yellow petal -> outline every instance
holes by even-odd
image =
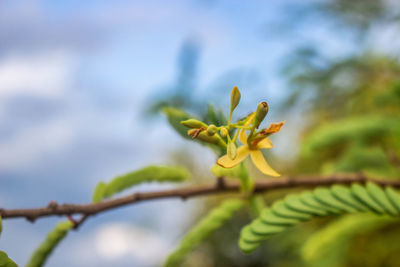
[[[246,130],[244,129],[242,129],[239,136],[239,140],[244,144],[248,143],[247,142],[247,137]],[[250,126],[250,124],[254,121],[256,113],[254,112],[248,116],[246,121],[244,125],[245,127]]]
[[[270,139],[266,137],[266,138],[261,141],[257,144],[257,148],[260,149],[269,149],[273,147],[273,145]]]
[[[218,165],[225,168],[232,168],[239,164],[241,162],[248,156],[249,152],[249,150],[247,146],[245,144],[237,149],[237,154],[234,160],[233,160],[227,155],[225,155],[219,158],[217,162]]]
[[[246,130],[244,129],[242,129],[239,135],[239,139],[243,144],[247,144],[247,137]]]
[[[245,122],[244,126],[248,126],[254,121],[256,114],[256,112],[254,112],[250,114],[247,118],[246,122]]]
[[[256,167],[264,174],[271,176],[278,177],[281,175],[274,170],[273,170],[266,161],[261,151],[257,150],[253,150],[251,151],[250,152],[251,158]]]

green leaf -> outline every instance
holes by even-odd
[[[186,133],[188,132],[188,128],[181,124],[181,121],[184,121],[193,118],[193,117],[188,114],[184,111],[180,109],[172,107],[166,107],[162,109],[162,111],[167,117],[168,121],[175,131],[179,134],[184,138],[189,139],[193,139]]]
[[[330,190],[333,196],[341,201],[351,206],[357,210],[365,212],[369,210],[363,203],[358,201],[354,198],[350,189],[349,188],[342,185],[333,185]]]
[[[299,219],[289,218],[282,217],[278,215],[277,215],[270,209],[264,209],[261,213],[260,219],[268,224],[273,225],[279,225],[290,226],[296,224],[300,221]]]
[[[382,214],[385,212],[379,204],[375,202],[375,201],[364,187],[358,184],[353,184],[351,188],[352,193],[359,202],[364,204],[370,208],[370,210],[378,214]]]
[[[99,182],[96,187],[93,194],[92,198],[92,202],[98,202],[102,200],[105,194],[105,191],[107,187],[107,184],[103,182]]]
[[[385,212],[390,214],[394,216],[399,214],[396,209],[390,202],[390,201],[382,188],[373,183],[369,182],[366,184],[366,188],[369,194],[374,200],[377,203],[385,210]]]
[[[225,125],[227,124],[227,120],[223,112],[219,109],[210,104],[207,107],[207,113],[204,119],[204,121],[208,124],[213,124],[218,126]]]
[[[192,228],[185,236],[181,241],[179,246],[173,253],[169,255],[164,264],[164,267],[173,267],[180,266],[180,264],[188,253],[194,249],[197,245],[205,239],[217,229],[219,228],[234,215],[234,213],[240,209],[243,205],[243,202],[241,200],[231,199],[225,201],[219,206],[215,208],[205,217]]]
[[[322,216],[326,215],[326,212],[316,208],[307,205],[300,201],[299,202],[299,197],[292,195],[288,195],[285,199],[285,203],[290,209],[301,212],[308,213],[311,215],[315,215]]]
[[[328,206],[335,208],[344,212],[348,212],[351,213],[356,212],[356,210],[350,206],[346,204],[345,204],[333,196],[328,188],[318,188],[314,190],[314,197],[319,201]]]
[[[180,182],[184,181],[188,179],[190,175],[188,171],[185,168],[176,166],[148,166],[148,167],[116,177],[108,183],[100,182],[97,186],[95,190],[92,198],[93,202],[97,202],[105,198],[109,198],[115,194],[141,183],[152,182]]]
[[[397,193],[396,190],[390,187],[387,187],[385,190],[385,192],[392,205],[396,208],[399,213],[400,211],[400,194]]]
[[[341,218],[331,223],[327,226],[316,232],[310,236],[301,249],[302,258],[308,263],[307,266],[344,266],[342,260],[349,251],[350,241],[353,237],[386,226],[391,223],[396,222],[397,220],[388,216],[378,216],[374,214],[353,214]]]
[[[0,266],[3,267],[18,267],[18,266],[14,261],[10,259],[6,253],[2,251],[0,251]]]
[[[324,216],[330,214],[338,214],[342,213],[337,209],[330,206],[328,206],[317,200],[311,192],[305,191],[307,192],[303,192],[299,197],[300,202],[312,208],[314,208],[325,214],[321,216]]]
[[[311,218],[311,215],[308,213],[306,213],[294,210],[287,206],[284,201],[280,200],[280,201],[275,202],[272,207],[272,212],[278,216],[280,217],[294,219],[303,220],[307,220]]]
[[[323,149],[330,148],[351,142],[363,143],[367,143],[372,140],[376,141],[377,136],[381,139],[394,133],[400,126],[400,122],[397,117],[382,116],[378,115],[374,116],[369,115],[367,116],[363,116],[347,118],[328,123],[329,124],[323,124],[310,133],[304,141],[302,146],[301,153],[307,155],[315,154],[317,152]]]
[[[263,210],[260,216],[242,229],[239,241],[239,246],[244,253],[249,253],[256,249],[261,242],[293,225],[299,222],[312,219],[315,216],[326,216],[330,214],[337,214],[359,212],[367,212],[380,215],[400,216],[400,193],[388,186],[385,190],[375,184],[368,182],[365,187],[354,183],[350,188],[343,186],[335,185],[330,188],[317,188],[312,191],[304,192],[300,194],[293,194],[289,195],[283,200],[276,201],[271,207]]]
[[[193,119],[194,117],[190,115],[183,110],[172,107],[166,107],[161,111],[168,116],[167,117],[170,124],[175,130],[179,134],[184,138],[188,140],[195,141],[203,145],[205,145],[212,149],[219,156],[225,154],[226,145],[216,143],[199,140],[202,138],[197,138],[193,139],[192,137],[188,135],[188,128],[181,123],[181,121],[185,121],[189,119]],[[209,122],[211,120],[204,120],[208,124],[216,124],[215,122],[222,119],[220,118],[214,117],[214,119]],[[219,142],[217,136],[210,139]],[[225,141],[222,139],[219,140],[223,143]],[[219,116],[223,116],[222,112]],[[217,115],[213,113],[214,116]],[[220,123],[216,125],[221,125]]]
[[[57,224],[53,230],[49,232],[46,238],[35,251],[32,255],[29,261],[25,267],[40,267],[44,265],[44,264],[55,248],[63,239],[67,234],[69,230],[73,228],[73,223],[69,221],[64,221]]]

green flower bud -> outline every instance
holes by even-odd
[[[226,149],[226,144],[219,135],[216,134],[212,136],[208,135],[209,134],[205,131],[200,131],[196,137],[199,140],[207,143],[214,144],[221,147],[221,148]]]
[[[234,142],[228,142],[227,147],[227,154],[230,159],[233,160],[236,158],[237,154],[237,150],[235,145]]]
[[[261,123],[264,119],[268,112],[268,106],[267,102],[261,102],[257,107],[255,120],[254,123],[255,127],[258,128]]]
[[[228,135],[228,131],[227,128],[222,126],[220,130],[220,132],[221,136],[226,137]]]
[[[212,136],[216,134],[218,130],[218,126],[217,128],[214,124],[212,124],[208,126],[207,131],[208,135]]]
[[[230,112],[232,113],[235,108],[236,108],[240,101],[241,95],[239,90],[238,87],[234,86],[231,92],[231,100],[230,98],[231,103]]]
[[[189,120],[181,121],[180,123],[185,126],[189,128],[193,128],[192,129],[196,128],[200,128],[205,127],[206,129],[207,125],[206,124],[198,120],[194,119],[187,119]]]

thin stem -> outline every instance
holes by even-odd
[[[233,112],[232,108],[229,114],[228,125],[228,130],[230,128],[231,122]]]
[[[85,215],[84,220],[93,215],[121,207],[139,202],[157,199],[174,198],[186,199],[197,196],[233,192],[240,193],[240,182],[236,180],[227,180],[222,183],[217,183],[205,185],[199,185],[153,192],[139,192],[126,196],[103,201],[95,203],[81,204],[58,204],[53,201],[48,205],[43,207],[30,209],[0,209],[0,215],[2,219],[17,218],[25,218],[33,222],[39,218],[51,216],[64,216],[76,214]],[[311,187],[336,184],[350,184],[355,182],[364,183],[368,180],[380,185],[400,187],[400,179],[383,180],[368,178],[362,174],[348,174],[346,175],[318,176],[297,176],[275,179],[263,179],[255,182],[253,193],[259,193],[275,189],[299,187]]]
[[[237,142],[236,141],[239,135],[239,131],[240,133],[239,129],[237,129],[233,139],[232,140],[233,142]]]

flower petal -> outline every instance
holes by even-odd
[[[273,147],[273,145],[270,139],[266,137],[266,138],[261,141],[257,144],[257,148],[260,149],[269,149]]]
[[[249,152],[247,145],[243,145],[237,149],[237,154],[235,159],[234,160],[230,159],[228,155],[225,155],[219,158],[217,162],[218,165],[225,168],[232,168],[239,164],[241,162],[248,156]]]
[[[256,114],[256,112],[251,113],[249,116],[248,116],[244,125],[244,126],[248,126],[254,121]]]
[[[244,129],[242,129],[239,136],[239,140],[244,144],[248,143],[247,142],[247,137],[246,130]],[[244,125],[245,127],[250,126],[250,124],[254,121],[256,113],[254,112],[248,116],[246,121]]]
[[[251,151],[250,152],[251,158],[253,162],[256,166],[262,173],[271,176],[278,177],[281,175],[272,169],[266,161],[261,151],[257,150],[253,150]]]
[[[261,134],[271,134],[279,132],[284,124],[287,122],[285,121],[281,121],[283,122],[275,123],[271,123],[268,129],[264,130]]]
[[[239,135],[239,140],[242,142],[240,143],[247,144],[247,137],[246,130],[244,129],[242,129]]]

